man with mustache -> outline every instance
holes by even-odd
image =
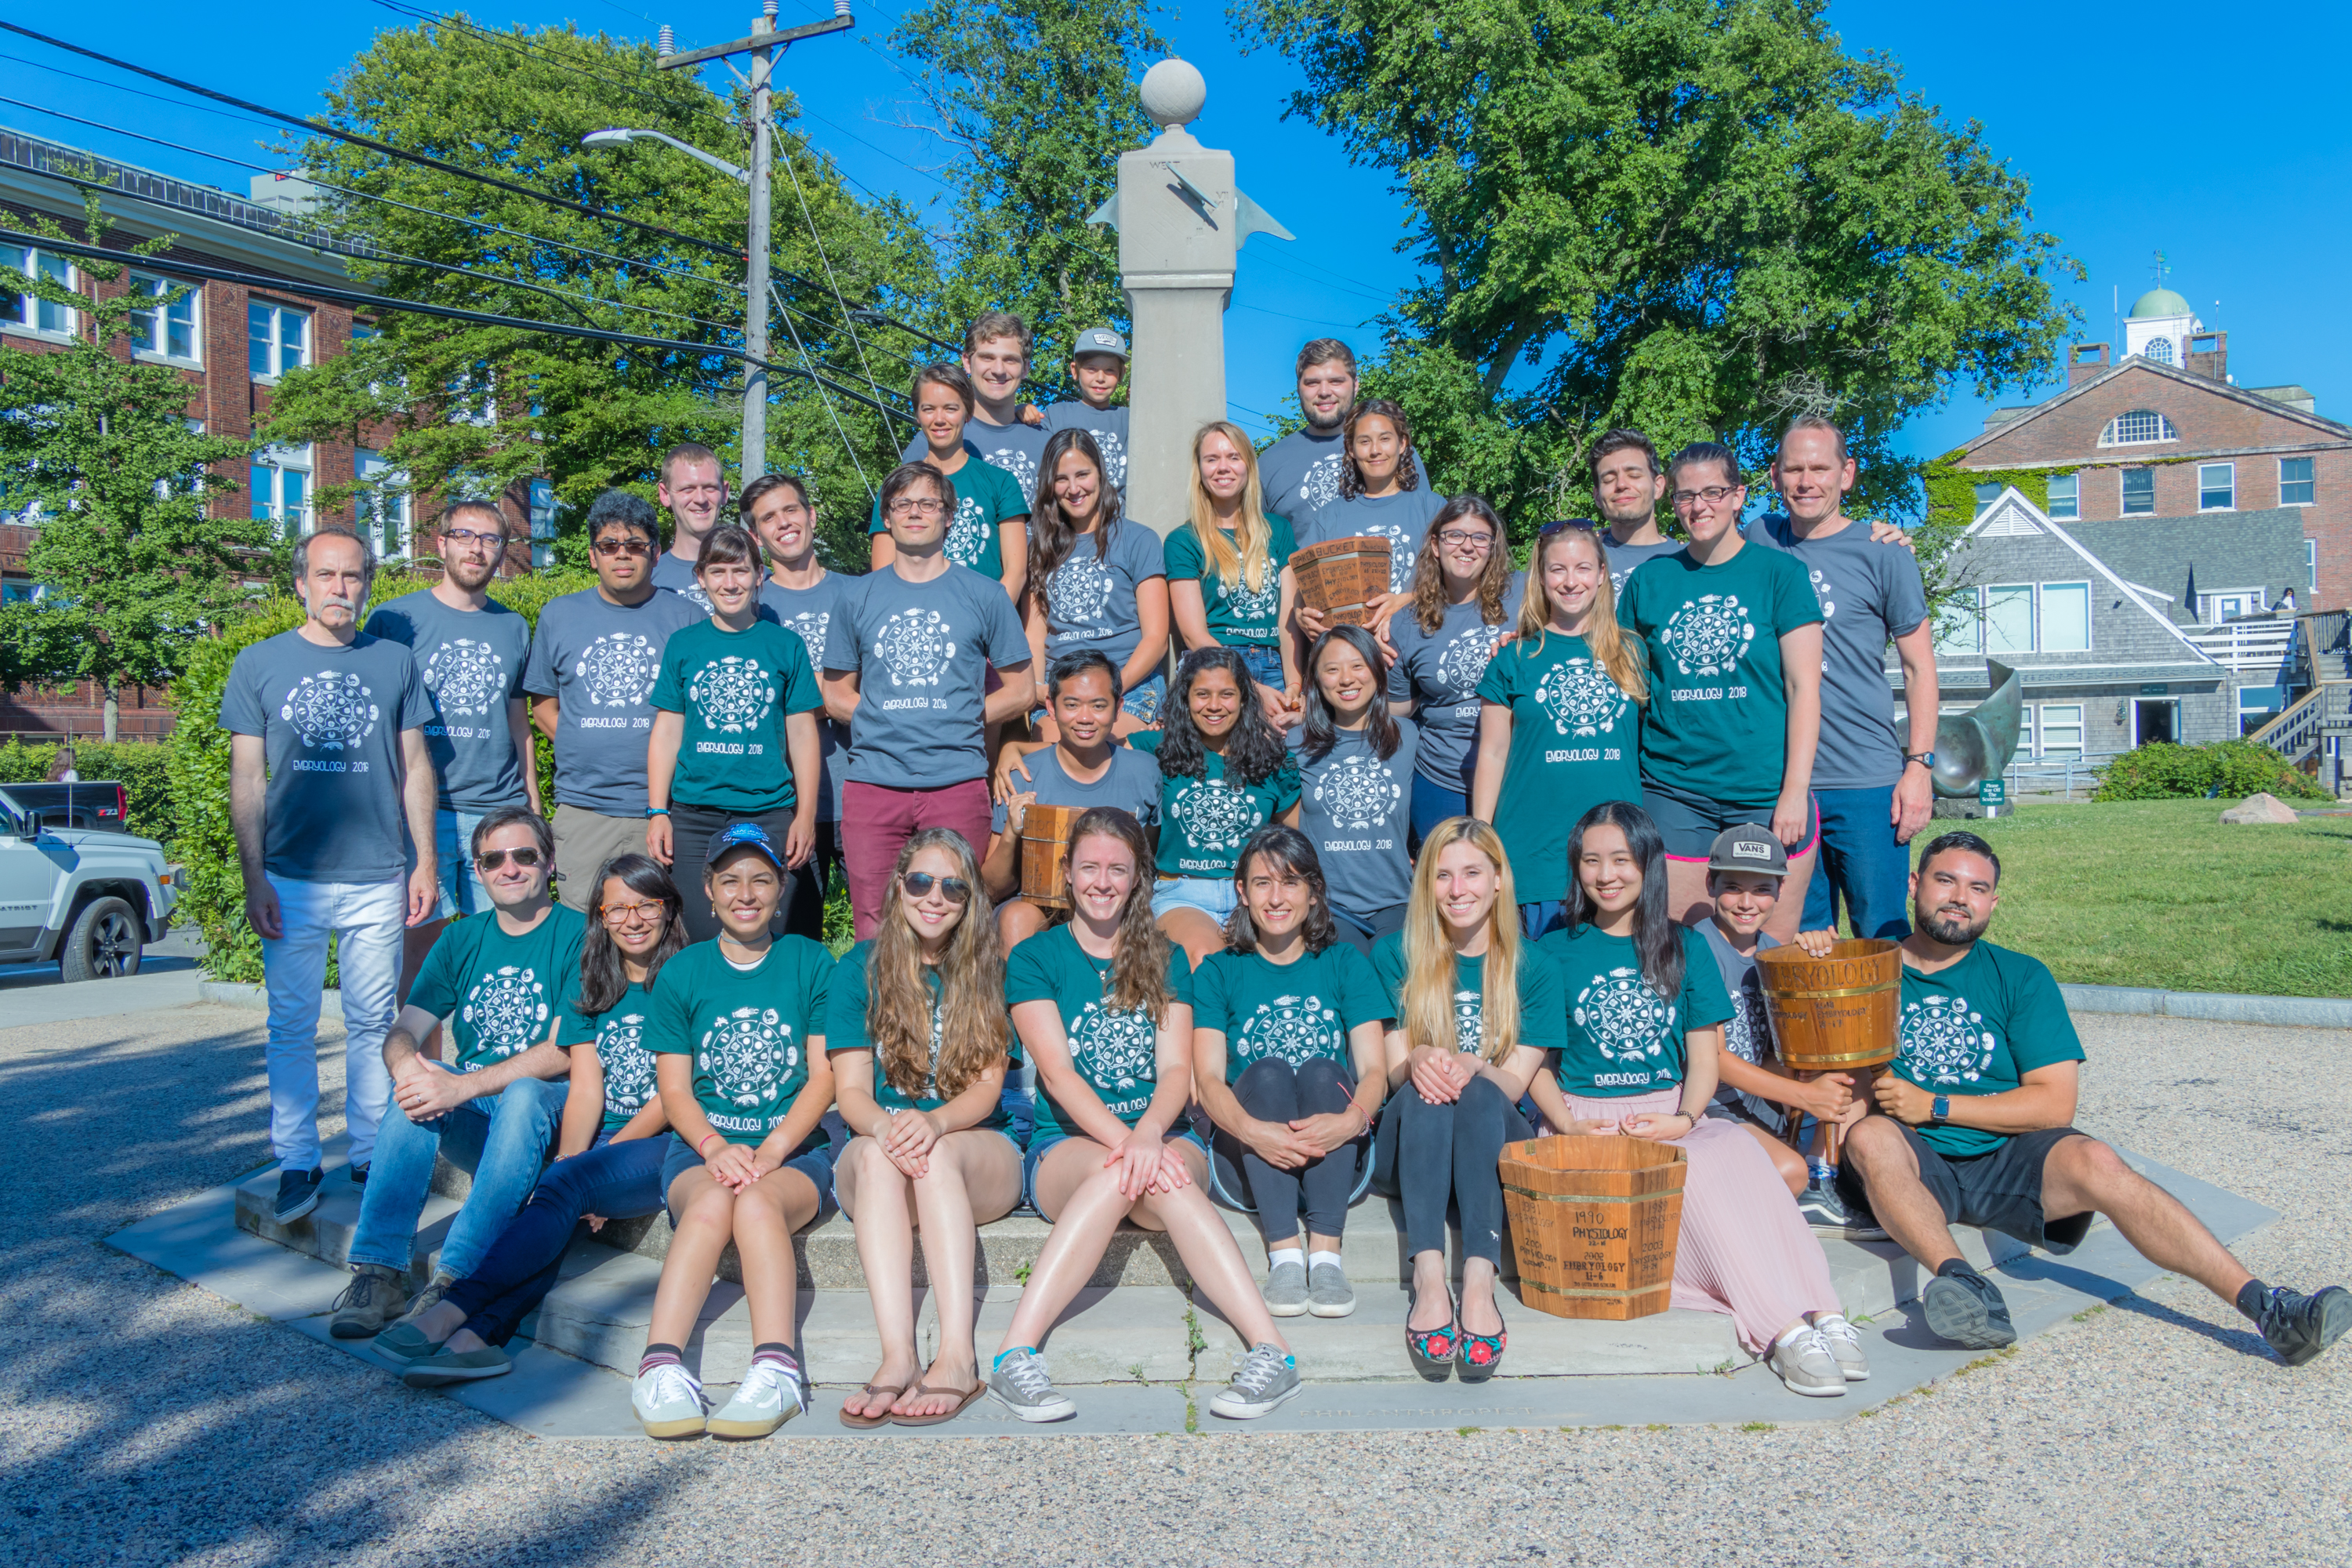
[[[404,930],[434,920],[440,897],[436,852],[436,778],[424,730],[436,714],[408,647],[359,630],[376,563],[367,541],[346,531],[320,531],[299,541],[293,552],[293,584],[308,612],[303,626],[246,647],[236,658],[222,697],[218,723],[231,732],[231,805],[249,924],[261,940],[270,1027],[267,1058],[273,1151],[281,1166],[274,1218],[288,1225],[316,1208],[322,1173],[318,1129],[317,1029],[330,937],[337,942],[346,1037],[346,1111],[352,1180],[362,1183],[392,1088],[381,1048],[394,1017]]]

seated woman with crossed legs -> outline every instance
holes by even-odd
[[[976,856],[961,834],[937,827],[918,830],[899,851],[874,939],[857,944],[840,963],[831,997],[828,1030],[843,1119],[856,1132],[838,1164],[841,1202],[850,1215],[884,1352],[876,1378],[844,1402],[839,1419],[850,1427],[937,1425],[954,1418],[987,1390],[977,1371],[972,1291],[978,1226],[1008,1214],[1020,1198],[1021,1157],[1000,1101],[1009,1062],[1003,961]],[[919,1383],[911,1269],[918,1229],[940,1321],[939,1354]]]
[[[1024,1163],[1031,1202],[1055,1226],[1024,1287],[992,1369],[991,1396],[1025,1422],[1055,1421],[1076,1414],[1076,1404],[1052,1387],[1039,1347],[1060,1315],[1092,1275],[1121,1218],[1169,1233],[1188,1271],[1209,1300],[1252,1348],[1233,1380],[1211,1403],[1212,1413],[1241,1420],[1265,1415],[1300,1391],[1296,1363],[1264,1307],[1232,1235],[1205,1195],[1206,1151],[1187,1122],[1192,1016],[1190,966],[1151,920],[1150,853],[1134,816],[1118,808],[1090,808],[1076,821],[1066,853],[1074,913],[1071,921],[1024,942],[1007,963],[1006,998],[1042,1089],[1035,1132]]]

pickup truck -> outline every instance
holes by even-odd
[[[0,963],[58,963],[64,982],[131,975],[139,970],[145,943],[163,939],[185,879],[183,868],[167,863],[161,844],[126,832],[126,793],[120,783],[98,782],[0,785]]]

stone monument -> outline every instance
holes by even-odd
[[[1133,326],[1127,505],[1129,515],[1165,535],[1187,521],[1192,438],[1202,424],[1227,416],[1222,317],[1228,303],[1240,247],[1253,232],[1295,237],[1236,187],[1233,154],[1203,146],[1184,129],[1205,106],[1206,84],[1197,68],[1171,58],[1151,67],[1140,83],[1140,104],[1160,131],[1149,145],[1120,155],[1116,194],[1088,218],[1118,231],[1122,284],[1128,292]]]

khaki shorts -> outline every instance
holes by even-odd
[[[585,913],[594,895],[594,875],[607,860],[622,853],[647,853],[646,818],[605,816],[567,805],[559,805],[552,819],[558,879],[555,886],[562,903]]]

